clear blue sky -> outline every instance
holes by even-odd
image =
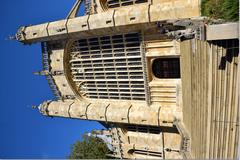
[[[82,134],[89,131],[102,128],[102,126],[96,122],[66,119],[44,117],[36,110],[31,109],[31,105],[39,104],[45,100],[54,99],[45,77],[35,76],[31,73],[35,71],[41,70],[42,66],[41,61],[41,51],[40,44],[36,44],[29,46],[25,46],[17,42],[4,40],[10,35],[13,35],[21,25],[35,24],[62,19],[66,17],[75,1],[76,0],[2,0],[0,6],[0,14],[1,18],[0,29],[0,47],[1,61],[0,66],[1,70],[0,81],[1,88],[0,93],[0,158],[64,158],[70,153],[70,145],[74,143],[77,139],[80,139]]]

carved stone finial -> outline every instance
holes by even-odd
[[[16,40],[17,39],[15,35],[11,35],[9,36],[4,40]]]
[[[32,107],[33,109],[37,109],[39,107],[34,105]]]
[[[44,101],[44,102],[37,106],[35,105],[32,106],[33,109],[38,109],[41,113],[46,115],[46,109],[50,103],[51,102],[53,101]]]
[[[33,73],[34,75],[38,75],[45,76],[50,74],[50,72],[46,70],[42,70],[44,71],[38,71]]]

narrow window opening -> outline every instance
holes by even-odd
[[[181,77],[180,72],[180,65],[179,58],[158,58],[154,60],[152,66],[153,75],[157,78],[170,78],[168,79],[175,78],[179,78]]]

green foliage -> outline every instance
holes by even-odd
[[[101,139],[91,136],[90,137],[85,135],[84,135],[82,141],[78,141],[74,144],[71,147],[71,152],[68,158],[71,159],[107,159],[106,153],[107,155],[109,152],[109,150],[106,145]]]
[[[239,19],[239,0],[225,0],[223,4],[224,8],[223,6],[224,19],[229,20],[238,21]]]
[[[227,21],[238,21],[239,19],[239,0],[202,0],[201,7],[202,14],[203,16],[207,16],[214,19],[223,19]]]

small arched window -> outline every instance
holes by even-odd
[[[153,75],[157,78],[167,78],[169,79],[178,78],[182,77],[180,75],[180,65],[179,58],[156,58],[158,59],[154,59],[152,65],[152,69]]]

